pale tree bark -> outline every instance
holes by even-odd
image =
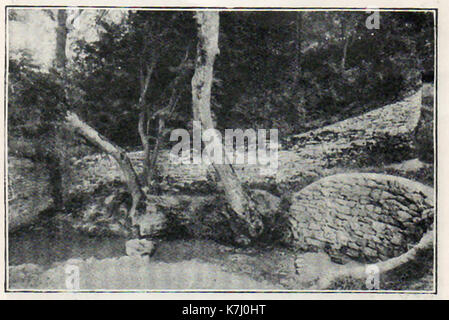
[[[66,125],[73,129],[104,152],[112,156],[117,162],[122,170],[130,193],[132,197],[132,205],[129,214],[133,221],[135,221],[136,209],[139,203],[145,196],[142,190],[136,173],[126,152],[108,140],[94,129],[84,122],[73,112],[67,112],[65,116]],[[56,47],[55,64],[61,76],[62,85],[65,91],[66,101],[68,96],[66,76],[66,65],[67,59],[66,54],[67,38],[69,30],[67,27],[67,11],[61,8],[57,13]],[[61,177],[59,177],[59,187],[62,188]]]
[[[73,112],[67,112],[66,119],[68,125],[90,142],[106,153],[112,156],[118,163],[123,173],[129,191],[132,197],[132,206],[129,212],[130,216],[134,224],[136,216],[136,208],[140,201],[146,197],[142,191],[142,190],[136,173],[129,158],[124,150],[107,139],[96,131],[96,130],[85,123]]]
[[[146,98],[149,87],[152,74],[159,58],[160,53],[164,44],[164,37],[167,33],[169,29],[167,27],[163,28],[156,22],[152,21],[146,21],[143,27],[144,33],[143,48],[141,53],[140,70],[140,95],[138,103],[139,112],[138,130],[143,149],[144,157],[143,184],[149,187],[151,191],[156,191],[155,181],[157,177],[157,170],[156,165],[166,121],[173,111],[178,100],[177,87],[181,78],[185,75],[188,55],[188,49],[185,58],[177,68],[173,68],[177,75],[168,87],[167,93],[171,91],[171,96],[169,100],[168,105],[160,110],[156,110],[147,105]],[[152,120],[157,120],[158,123],[155,137],[150,136],[150,125]],[[150,139],[154,140],[153,149],[151,150]],[[176,18],[175,14],[172,19]]]
[[[150,127],[151,111],[146,101],[147,94],[149,87],[151,78],[158,59],[158,49],[157,42],[152,36],[152,32],[150,22],[146,21],[143,27],[144,33],[143,47],[140,60],[140,95],[138,103],[138,107],[140,111],[138,123],[138,131],[143,148],[144,158],[143,164],[144,166],[142,183],[151,188],[153,181],[153,169],[151,166],[150,138],[154,138],[149,135]],[[149,47],[151,47],[150,61],[146,61]]]
[[[50,137],[47,141],[36,146],[37,156],[43,159],[49,174],[50,184],[50,192],[52,196],[54,208],[58,211],[63,209],[64,205],[63,193],[62,170],[62,160],[57,151],[57,145],[55,140],[57,136],[57,132],[52,124],[46,124]],[[56,31],[56,42],[54,66],[61,76],[61,81],[63,88],[65,81],[66,49],[67,31],[66,25],[67,15],[66,10],[58,10],[56,17],[57,24]],[[54,15],[50,15],[51,11],[48,13],[53,20],[55,19]]]
[[[66,25],[67,21],[67,11],[64,9],[59,9],[57,13],[56,41],[56,55],[55,64],[56,68],[61,70],[65,69],[66,65],[66,45],[67,41],[68,29]]]
[[[192,92],[194,120],[200,120],[203,130],[214,129],[211,113],[210,102],[213,77],[213,65],[216,57],[219,53],[218,43],[219,29],[219,13],[216,11],[198,11],[195,16],[198,24],[198,35],[197,56],[195,64],[195,71],[192,81]],[[257,238],[263,231],[263,225],[262,220],[255,203],[251,198],[250,194],[245,191],[232,166],[228,164],[218,164],[211,162],[224,188],[226,198],[231,215],[229,219],[234,232],[237,237],[242,236],[244,237],[236,240],[246,241],[245,237]],[[221,142],[218,137],[214,137],[214,141],[220,143],[222,149]]]
[[[180,95],[178,91],[178,87],[181,80],[185,77],[187,73],[191,68],[191,64],[188,59],[189,55],[189,49],[187,49],[185,56],[181,64],[172,70],[178,73],[177,74],[168,87],[166,92],[170,92],[170,97],[167,105],[163,109],[159,110],[153,114],[152,119],[158,119],[158,125],[157,134],[153,150],[148,162],[149,164],[148,179],[154,180],[157,170],[157,158],[158,158],[161,141],[164,135],[165,125],[166,127],[166,121],[170,118],[174,111],[179,100]]]
[[[346,69],[346,62],[348,46],[350,42],[351,38],[351,37],[349,34],[348,36],[346,36],[345,42],[344,44],[342,57],[341,62],[340,68],[343,73]]]
[[[434,244],[434,230],[431,229],[425,233],[421,239],[413,248],[401,255],[375,264],[377,268],[379,276],[387,272],[395,269],[409,262],[417,260],[417,256],[419,252],[432,248]],[[327,289],[335,281],[350,277],[353,279],[363,280],[367,279],[367,265],[358,265],[354,266],[350,265],[351,266],[342,266],[334,270],[328,270],[328,273],[320,278],[314,289]]]
[[[343,74],[346,70],[346,64],[348,49],[351,44],[352,44],[354,35],[354,29],[357,23],[354,19],[354,18],[349,16],[347,17],[343,17],[341,24],[341,38],[342,38],[344,42],[343,44],[342,57],[340,61],[340,70]]]
[[[168,119],[173,112],[177,104],[179,97],[177,93],[176,89],[173,89],[172,95],[166,108],[162,110],[167,110],[166,114],[157,113],[153,118],[158,117],[158,124],[157,133],[153,149],[151,155],[146,155],[148,169],[146,178],[149,185],[153,187],[153,190],[155,190],[154,182],[159,173],[157,166],[157,161],[161,145],[161,142],[164,136],[164,132],[166,123],[166,119]]]
[[[151,75],[156,63],[156,58],[153,58],[150,67],[147,67],[146,75],[141,74],[141,94],[138,103],[140,110],[138,126],[138,130],[143,148],[144,156],[144,183],[149,187],[154,187],[154,183],[157,173],[156,165],[161,143],[164,133],[166,121],[173,113],[179,99],[178,87],[180,82],[184,77],[190,68],[188,61],[188,55],[189,51],[187,50],[184,60],[182,61],[180,65],[173,69],[177,74],[168,87],[166,92],[170,92],[170,97],[167,105],[163,108],[152,113],[146,102],[146,95],[149,85]],[[157,119],[158,124],[156,137],[152,137],[149,135],[150,121]],[[154,141],[153,149],[150,153],[150,141],[151,137]]]
[[[144,154],[144,183],[149,186],[151,185],[152,177],[152,171],[150,161],[150,137],[148,133],[149,129],[149,112],[148,107],[146,104],[146,95],[148,90],[151,77],[156,63],[154,58],[150,65],[146,64],[146,70],[145,74],[141,68],[140,80],[140,84],[141,90],[139,99],[138,104],[140,111],[138,125],[138,130],[142,145]]]

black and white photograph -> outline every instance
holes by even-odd
[[[73,7],[39,6],[5,6],[5,10],[4,191],[5,293],[79,292],[268,293],[385,293],[436,294],[438,277],[437,250],[437,175],[437,34],[438,8],[322,8],[101,7],[87,6]]]

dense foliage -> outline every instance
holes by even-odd
[[[221,12],[220,35],[220,53],[216,62],[212,107],[219,128],[277,128],[281,130],[281,138],[353,116],[401,98],[419,85],[422,71],[433,72],[434,51],[433,14],[423,12],[380,12],[380,29],[368,29],[365,24],[368,14],[364,12],[320,12],[252,11],[248,12]],[[96,42],[80,41],[76,43],[75,57],[68,67],[69,105],[78,111],[85,120],[109,138],[123,146],[132,149],[139,148],[140,143],[137,131],[138,112],[137,105],[141,88],[141,74],[144,63],[155,62],[146,99],[150,112],[154,113],[166,106],[170,97],[170,84],[178,72],[176,68],[186,56],[192,62],[195,55],[196,30],[191,12],[161,11],[135,11],[128,13],[122,22],[100,21],[97,26],[100,38]],[[51,73],[41,71],[24,58],[20,60],[10,60],[9,93],[9,128],[14,131],[29,122],[36,123],[35,119],[54,118],[55,108],[61,108],[60,102],[64,93]],[[176,127],[190,128],[191,117],[190,81],[193,70],[189,70],[177,85],[181,95],[175,111],[170,117],[167,130]]]
[[[217,62],[217,76],[222,79],[226,87],[218,98],[222,105],[220,120],[223,126],[243,126],[278,127],[285,134],[301,132],[349,117],[398,99],[417,87],[422,69],[433,70],[433,18],[430,13],[380,13],[380,29],[368,30],[365,25],[367,14],[363,12],[303,12],[299,13],[265,12],[238,14],[228,12],[222,15],[221,55]],[[347,41],[346,58],[344,48]]]

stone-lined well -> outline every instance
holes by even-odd
[[[409,246],[419,241],[424,232],[430,228],[433,222],[434,194],[433,189],[422,184],[401,177],[370,173],[351,173],[331,176],[319,180],[293,195],[288,217],[291,238],[287,240],[294,242],[295,246],[307,251],[325,251],[334,258],[341,261],[351,259],[366,262],[375,262],[397,256],[407,251]]]

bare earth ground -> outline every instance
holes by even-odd
[[[68,263],[80,266],[80,289],[102,288],[109,290],[131,289],[140,290],[186,289],[201,290],[306,290],[309,283],[299,281],[293,264],[298,254],[286,248],[279,247],[251,248],[239,248],[222,245],[210,240],[165,240],[160,242],[149,263],[140,258],[125,256],[125,239],[116,237],[91,237],[72,232],[66,227],[52,226],[49,233],[43,226],[35,226],[30,230],[21,230],[9,236],[9,289],[65,289],[65,267]],[[409,264],[380,278],[380,290],[420,290],[433,291],[432,252],[425,252],[420,263]],[[332,290],[366,290],[365,284],[347,279],[333,284]],[[318,254],[310,270],[319,269],[322,265]],[[307,275],[311,281],[314,275]]]

